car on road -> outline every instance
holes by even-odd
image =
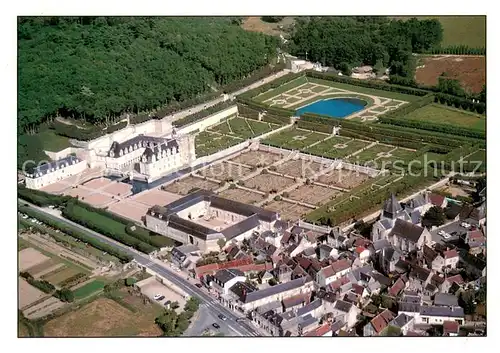
[[[221,320],[226,321],[227,319],[227,317],[222,314],[219,314],[218,316]]]
[[[438,230],[438,235],[443,236],[446,234],[445,231],[441,230],[439,232]]]
[[[154,297],[155,300],[159,301],[165,298],[163,295],[159,294],[155,294]]]
[[[212,326],[217,329],[221,328],[220,327],[220,325],[216,323],[213,323]]]
[[[460,225],[465,228],[467,229],[471,227],[472,226],[468,223],[464,222],[463,221]]]
[[[448,234],[446,233],[442,235],[444,239],[449,239],[451,237],[450,234]]]
[[[201,283],[196,283],[195,286],[201,289],[203,287]]]

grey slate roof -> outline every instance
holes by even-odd
[[[420,309],[420,315],[431,316],[435,316],[452,317],[461,318],[465,317],[463,308],[459,307],[449,307],[427,306],[422,306]]]
[[[217,271],[214,276],[215,280],[216,279],[223,284],[227,283],[229,281],[234,278],[238,276],[243,276],[244,278],[244,273],[241,271],[237,269],[223,269],[218,271]]]
[[[390,220],[385,218],[379,221],[380,223],[386,230],[391,229],[392,225],[393,224],[389,221]]]
[[[304,331],[307,327],[317,323],[319,320],[309,314],[303,317],[299,317],[298,322],[298,323]]]
[[[385,215],[395,217],[399,212],[403,210],[399,202],[396,198],[394,194],[391,194],[391,197],[387,200],[385,202],[383,207],[383,211]]]
[[[394,226],[389,235],[390,236],[397,236],[408,240],[414,243],[417,242],[424,231],[424,228],[405,221],[400,219],[397,219]]]
[[[353,304],[342,300],[337,300],[334,305],[334,308],[340,311],[347,313],[351,309],[352,305]]]
[[[32,173],[26,173],[27,177],[37,178],[50,173],[52,169],[56,170],[59,169],[64,168],[70,165],[76,164],[81,162],[82,160],[77,157],[71,155],[64,158],[41,165],[34,168]]]
[[[428,202],[427,198],[423,194],[419,194],[408,202],[408,206],[413,209],[426,205]]]
[[[458,306],[458,299],[455,295],[444,293],[437,293],[435,296],[434,301],[434,305],[437,306],[448,306],[452,307],[454,306]]]
[[[345,324],[343,320],[341,319],[338,320],[332,323],[331,328],[332,332],[336,332],[340,330]]]
[[[312,281],[311,277],[305,276],[291,281],[253,292],[247,294],[246,298],[244,300],[245,303],[249,303],[261,299],[280,293],[301,287]]]
[[[420,310],[421,304],[411,303],[399,302],[401,303],[398,303],[399,312],[411,312],[415,313],[420,312]]]
[[[417,224],[421,222],[421,214],[419,210],[414,210],[416,211],[412,211],[410,215],[412,223],[415,224]]]
[[[121,156],[119,154],[120,150],[124,150],[124,155],[128,153],[131,150],[135,150],[139,148],[145,148],[150,150],[151,155],[160,151],[173,148],[178,149],[178,144],[176,140],[172,139],[168,139],[143,135],[145,134],[141,134],[130,139],[120,143],[116,141],[113,142],[109,151],[108,152],[108,156],[114,158],[118,158]]]
[[[258,214],[255,214],[233,225],[222,230],[221,232],[227,240],[230,240],[237,236],[254,228],[260,225],[259,218]]]
[[[315,299],[315,300],[308,304],[303,307],[302,307],[297,310],[297,314],[298,316],[302,316],[318,308],[322,305],[322,303],[321,299]]]
[[[387,239],[383,239],[373,242],[372,245],[373,247],[376,252],[384,248],[391,246],[391,245]]]
[[[401,328],[408,323],[414,318],[403,313],[401,313],[389,323],[391,324],[389,325],[395,326]]]

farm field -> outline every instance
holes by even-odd
[[[419,66],[416,70],[416,74],[415,78],[418,83],[430,86],[437,85],[439,76],[445,71],[450,78],[458,79],[464,89],[473,93],[479,93],[486,82],[486,56],[443,56],[419,56]]]
[[[206,180],[199,177],[189,176],[182,179],[177,180],[172,183],[168,185],[163,187],[166,191],[173,193],[182,195],[186,195],[194,189],[198,189],[213,190],[219,187],[219,184],[212,181]]]
[[[274,191],[277,192],[288,187],[289,187],[295,183],[293,179],[292,179],[269,173],[265,174],[260,174],[245,181],[245,186],[249,188],[254,188],[259,191],[268,192]]]
[[[430,104],[407,114],[401,119],[407,119],[427,121],[444,124],[467,127],[473,129],[485,131],[486,125],[486,118],[480,115],[436,104]]]
[[[106,283],[102,281],[98,280],[94,280],[80,287],[73,291],[73,292],[75,299],[81,299],[86,297],[94,293],[99,290],[100,290],[104,287]]]
[[[212,154],[224,149],[228,148],[237,144],[243,142],[243,140],[239,138],[204,131],[196,135],[195,140],[195,146],[196,156],[200,157]]]
[[[290,160],[276,166],[276,172],[294,177],[301,178],[309,178],[323,169],[325,167],[320,163],[305,159],[296,159]]]
[[[420,19],[437,19],[441,22],[443,29],[443,38],[441,46],[445,47],[447,46],[466,45],[472,47],[486,47],[486,16],[394,16],[395,18],[406,19],[413,17]]]
[[[263,195],[254,191],[251,191],[240,188],[235,188],[233,189],[227,189],[221,192],[220,196],[224,198],[248,204],[253,204],[258,201],[262,201]]]
[[[280,34],[285,34],[279,27],[280,25],[284,26],[288,26],[294,23],[295,20],[294,17],[285,17],[282,21],[275,23],[269,23],[262,21],[261,17],[254,16],[250,17],[246,17],[243,21],[241,25],[242,28],[248,31],[258,32],[276,36]]]
[[[339,187],[345,189],[351,189],[356,187],[362,184],[371,177],[367,174],[358,172],[345,169],[337,169],[329,172],[323,175],[318,178],[318,182],[328,185],[333,186]]]
[[[310,185],[303,185],[295,189],[290,192],[288,198],[294,200],[314,205],[319,206],[333,199],[338,196],[342,192],[337,190],[319,185],[312,184]]]
[[[284,157],[280,154],[259,150],[252,151],[244,152],[233,158],[230,161],[241,164],[247,165],[253,167],[268,166],[283,158]]]
[[[251,168],[237,164],[235,164],[224,162],[211,165],[210,166],[197,172],[200,176],[212,178],[221,181],[230,180],[237,180],[252,172]]]
[[[322,140],[328,137],[329,135],[306,130],[298,129],[294,128],[289,130],[286,130],[263,140],[262,143],[269,144],[273,146],[278,146],[287,149],[299,150],[304,149],[310,145],[314,143]]]
[[[82,273],[80,270],[72,267],[62,266],[64,267],[59,268],[52,272],[41,277],[42,279],[47,281],[54,285],[58,285],[63,281],[77,274]]]
[[[305,152],[311,154],[329,158],[342,158],[352,154],[357,151],[370,145],[370,142],[359,140],[350,139],[347,143],[343,141],[339,142],[335,136],[331,138],[305,150]]]
[[[154,322],[156,316],[161,312],[161,307],[150,304],[145,305],[136,301],[133,305],[137,310],[134,312],[112,300],[107,298],[99,298],[76,310],[68,312],[61,316],[53,319],[46,323],[44,327],[44,337],[86,337],[141,336],[155,337],[161,335],[162,331]]]
[[[286,220],[296,220],[303,217],[306,214],[312,211],[313,209],[308,207],[281,200],[282,201],[276,201],[274,200],[263,206],[266,209],[276,212],[280,212],[281,219]]]

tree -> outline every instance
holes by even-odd
[[[269,279],[268,283],[270,286],[274,286],[278,284],[275,278],[270,278],[272,279]]]
[[[170,307],[175,310],[175,309],[179,308],[179,304],[178,301],[175,301],[171,303]]]
[[[425,227],[429,228],[433,226],[439,226],[444,224],[446,220],[446,217],[442,208],[438,206],[433,206],[423,215],[422,220],[422,225]]]
[[[464,309],[464,313],[467,315],[473,314],[475,312],[476,308],[475,300],[474,295],[474,291],[472,290],[461,291],[458,300],[459,305]]]
[[[54,295],[56,297],[62,301],[65,302],[73,302],[74,300],[74,295],[72,291],[66,288],[62,288],[64,289],[58,290],[56,291]]]
[[[462,87],[460,83],[457,79],[450,78],[446,72],[443,72],[439,78],[438,77],[438,82],[437,89],[441,92],[448,94],[457,96],[461,96],[465,95],[465,92]]]
[[[222,250],[226,244],[226,242],[225,238],[221,238],[219,239],[218,239],[217,243],[220,248],[220,250]]]
[[[478,303],[482,304],[486,303],[486,297],[487,291],[486,286],[486,282],[482,283],[481,283],[480,287],[477,293],[476,294],[476,298]]]
[[[262,21],[270,23],[276,23],[282,21],[284,18],[284,16],[263,16],[261,17]]]
[[[190,297],[188,301],[186,303],[184,309],[185,311],[189,311],[193,313],[197,311],[199,307],[200,302],[198,298],[196,297]]]
[[[125,285],[128,286],[133,286],[136,282],[137,284],[137,279],[136,279],[132,277],[129,277],[125,279]]]

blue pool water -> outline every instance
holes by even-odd
[[[296,115],[300,116],[305,113],[313,113],[317,114],[326,115],[338,118],[343,118],[350,115],[363,109],[367,103],[363,100],[352,98],[335,98],[331,99],[321,100],[308,105],[301,108],[296,111]]]

